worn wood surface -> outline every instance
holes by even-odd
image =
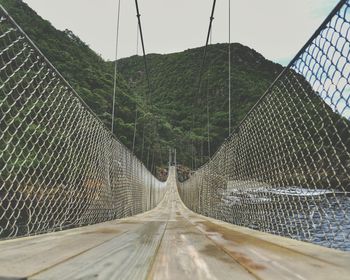
[[[174,169],[168,182],[170,188],[161,204],[154,210],[129,218],[61,232],[0,242],[0,279],[137,279],[179,279],[183,280],[188,279],[296,279],[350,279],[350,254],[321,247],[236,226],[195,214],[184,206],[177,193]]]

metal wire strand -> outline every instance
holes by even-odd
[[[241,226],[343,250],[350,250],[350,76],[350,0],[341,1],[317,31],[262,97],[231,135],[218,150],[209,162],[196,171],[189,180],[179,185],[180,195],[185,204],[195,212]]]
[[[165,183],[158,181],[136,157],[120,142],[111,133],[85,104],[71,87],[32,42],[1,6],[0,11],[0,195],[0,239],[9,238],[46,232],[96,223],[128,216],[146,211],[156,206],[162,198],[166,190]]]

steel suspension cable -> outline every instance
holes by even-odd
[[[132,151],[134,154],[135,148],[136,138],[137,128],[138,112],[137,101],[136,103],[135,110],[135,114],[134,129],[133,138]],[[137,24],[137,32],[136,49],[136,55],[138,55],[139,43],[139,31],[138,22]]]
[[[135,116],[134,127],[133,138],[132,151],[134,154],[135,148],[136,139],[137,125],[138,115],[138,111],[137,104],[135,110]]]
[[[209,65],[209,69],[207,79],[207,93],[206,98],[207,106],[207,137],[208,153],[208,157],[209,161],[211,157],[210,144],[210,119],[209,112],[210,114],[209,105],[209,94],[210,76],[210,69],[211,67]],[[212,30],[210,30],[210,46],[212,43]]]
[[[207,52],[207,50],[211,35],[212,25],[214,18],[215,9],[216,5],[216,0],[213,0],[213,4],[212,6],[210,19],[206,40],[206,44],[205,44],[203,56],[202,61],[200,68],[199,75],[197,91],[194,95],[193,98],[193,107],[194,105],[197,94],[199,96],[201,88],[202,78],[203,68],[204,68]],[[196,166],[194,156],[195,155],[193,139],[192,142],[192,169],[196,169]],[[192,119],[192,126],[191,133],[194,129],[194,112],[193,110]]]
[[[139,51],[139,27],[137,22],[137,33],[136,48],[136,54],[138,57]]]
[[[146,54],[144,40],[142,28],[141,19],[141,15],[139,9],[138,0],[135,0],[136,12],[137,14],[139,35],[141,42],[142,50],[143,54],[144,66],[146,74],[147,83],[148,87],[148,93],[147,100],[148,104],[151,104],[151,97],[152,93],[150,81],[150,76],[149,71]],[[143,141],[142,154],[143,156],[144,144],[145,136],[144,129],[143,130]],[[147,162],[147,166],[148,168],[149,160],[149,152],[148,150]]]
[[[149,74],[148,66],[147,61],[145,47],[143,35],[142,29],[141,18],[140,20],[141,15],[139,11],[139,9],[138,0],[135,0],[135,3],[137,15],[138,21],[139,33],[141,41],[142,49],[143,54],[144,64],[146,75],[148,87],[149,92],[148,96],[148,100],[150,99],[151,95],[151,90]]]
[[[231,3],[230,1],[232,0],[228,0],[228,26],[229,24],[228,31],[228,38],[229,42],[228,47],[228,63],[229,81],[228,85],[229,95],[229,135],[231,135]]]
[[[142,140],[141,155],[141,161],[143,161],[144,151],[145,137],[145,125],[143,126],[142,135]]]
[[[204,47],[204,52],[200,69],[199,75],[198,90],[197,89],[198,94],[199,94],[201,86],[202,76],[204,66],[206,58],[207,53],[207,49],[209,44],[211,34],[213,19],[214,21],[214,15],[216,3],[216,0],[213,0],[213,2],[210,19],[207,35],[205,49]]]
[[[112,135],[114,132],[114,126],[115,110],[116,94],[117,74],[118,68],[117,64],[118,54],[119,32],[120,20],[120,14],[121,0],[119,0],[118,3],[117,19],[116,36],[115,58],[114,71],[114,86],[113,93],[112,110],[111,125],[111,129]]]
[[[207,137],[208,153],[208,158],[210,159],[211,156],[210,151],[210,121],[209,112],[210,114],[209,107],[209,79],[210,77],[208,73],[207,91],[207,95],[206,97],[207,107],[206,105],[207,113],[206,111],[207,117]]]

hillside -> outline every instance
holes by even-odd
[[[26,4],[19,0],[0,0],[0,4],[5,8],[52,63],[63,75],[92,110],[101,118],[108,128],[110,127],[112,106],[113,80],[113,65],[105,61],[69,30],[61,31],[57,30],[47,21],[43,19],[38,15]],[[118,77],[118,102],[116,110],[120,113],[115,125],[118,137],[127,145],[132,134],[134,98],[125,81],[120,77]],[[127,136],[127,139],[122,136]]]
[[[149,64],[152,89],[152,94],[148,100],[142,57],[136,56],[119,60],[118,82],[115,129],[117,137],[130,148],[132,147],[136,102],[138,106],[138,115],[135,153],[153,170],[167,163],[168,146],[177,147],[178,161],[188,166],[197,167],[208,159],[206,118],[207,91],[210,115],[211,155],[228,135],[228,80],[227,43],[209,46],[207,60],[204,68],[201,92],[197,92],[198,77],[204,48],[191,49],[180,53],[164,55],[151,54],[147,56]],[[24,3],[20,0],[0,0],[0,4],[4,6],[13,17],[75,89],[109,129],[111,121],[113,81],[113,62],[105,61],[69,30],[63,31],[56,30],[49,22],[43,19]],[[282,66],[267,60],[254,50],[239,44],[232,44],[232,126],[236,126],[282,69]],[[194,151],[195,165],[190,157]]]
[[[195,167],[207,160],[208,151],[207,144],[207,92],[209,107],[211,154],[215,151],[228,135],[228,44],[216,44],[208,47],[207,59],[203,71],[201,91],[198,92],[199,71],[202,60],[204,48],[189,49],[184,52],[164,55],[153,54],[147,55],[150,71],[151,89],[152,93],[151,101],[156,107],[156,113],[168,121],[172,128],[171,132],[162,134],[162,138],[178,149],[179,160],[185,161],[187,165],[191,164],[190,156],[192,151],[191,143],[195,144],[196,162]],[[232,55],[231,59],[232,71],[231,81],[232,89],[232,126],[236,127],[250,109],[257,101],[276,77],[284,69],[279,65],[267,60],[263,56],[252,49],[237,43],[231,45]],[[118,63],[120,72],[137,94],[147,94],[145,75],[142,57],[134,56],[129,58],[121,59]],[[192,118],[193,114],[196,119],[192,126]]]

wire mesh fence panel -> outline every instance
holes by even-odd
[[[0,126],[1,130],[0,141],[0,238],[8,238],[45,232],[101,222],[132,215],[151,209],[160,201],[165,191],[165,184],[155,179],[142,163],[105,128],[101,122],[83,103],[75,92],[5,11],[2,7],[0,13]]]
[[[196,212],[242,226],[344,250],[350,250],[350,0],[341,1],[311,39],[271,86],[230,137],[220,148],[212,159],[195,173],[191,178],[179,186],[180,195],[187,206]]]

